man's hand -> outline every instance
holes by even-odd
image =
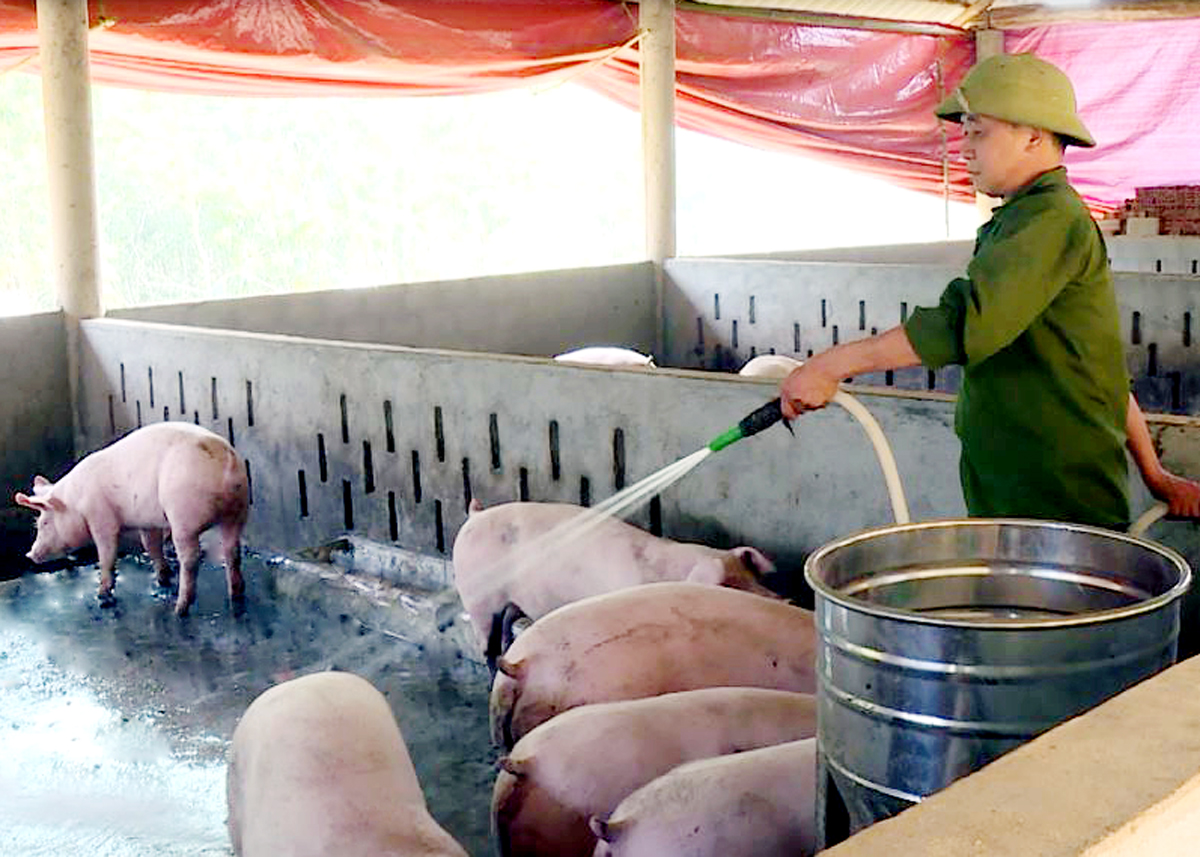
[[[811,361],[792,371],[780,384],[780,402],[783,415],[785,419],[791,420],[805,411],[819,409],[828,404],[838,391],[838,379],[823,370],[816,361]]]
[[[1173,517],[1192,518],[1200,518],[1200,483],[1163,471],[1161,478],[1153,485],[1148,485],[1154,497],[1167,503],[1169,508],[1168,514]]]

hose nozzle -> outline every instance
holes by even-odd
[[[782,420],[789,432],[795,433],[789,421],[783,419],[780,398],[775,398],[749,414],[728,430],[719,435],[708,444],[708,448],[715,452],[720,450],[743,438],[756,434]]]

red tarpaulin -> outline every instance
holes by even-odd
[[[602,57],[636,33],[636,10],[605,0],[437,0],[392,0],[102,0],[88,3],[93,29],[90,42],[93,79],[102,83],[213,95],[457,94],[513,86],[526,79],[549,76]],[[37,44],[33,1],[0,0],[0,69],[8,64],[5,53],[25,54]]]
[[[246,95],[439,94],[477,92],[569,76],[631,106],[637,105],[637,8],[608,0],[277,0],[92,0],[91,74],[100,83],[208,94]],[[958,128],[940,126],[931,113],[940,95],[955,85],[973,59],[973,38],[898,34],[795,24],[698,12],[677,12],[678,122],[686,127],[765,148],[791,150],[882,176],[898,184],[966,200],[973,196],[957,159]],[[1197,182],[1200,171],[1186,139],[1200,118],[1200,19],[1130,24],[1064,25],[1008,35],[1008,51],[1031,50],[1065,68],[1080,91],[1082,117],[1101,143],[1095,151],[1069,151],[1071,180],[1098,206],[1117,206],[1140,185]],[[35,0],[0,0],[0,71],[18,64],[36,72]]]
[[[871,172],[910,188],[941,193],[945,187],[954,199],[973,200],[973,193],[957,159],[959,139],[956,126],[941,127],[932,112],[949,87],[953,88],[974,59],[971,39],[905,35],[826,27],[817,27],[700,13],[677,13],[677,119],[681,126],[765,148],[798,151],[851,168]],[[583,79],[588,85],[636,108],[638,103],[637,54],[623,50],[611,61],[593,69]],[[943,157],[949,156],[949,172],[943,177]]]

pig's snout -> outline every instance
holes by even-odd
[[[67,555],[66,551],[60,549],[56,550],[43,543],[43,540],[38,539],[31,547],[25,556],[33,563],[38,564]]]

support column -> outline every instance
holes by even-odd
[[[675,50],[674,0],[645,0],[639,4],[639,25],[643,34],[640,44],[641,68],[641,104],[646,213],[646,245],[648,257],[657,263],[675,255],[675,164],[674,139]]]
[[[48,182],[50,197],[52,267],[59,304],[67,314],[81,319],[100,315],[97,227],[88,49],[88,16],[86,0],[37,0],[40,58],[42,79]]]
[[[76,452],[82,452],[83,441],[79,394],[79,320],[101,315],[98,258],[98,244],[88,46],[88,0],[36,0],[39,37],[39,64],[41,72],[51,227],[52,274],[59,306],[64,311]]]
[[[1004,35],[1003,30],[982,28],[975,31],[976,63],[993,56],[1004,54]],[[975,196],[977,210],[979,214],[981,223],[990,219],[992,210],[1000,204],[1001,199],[985,195],[977,192]]]
[[[664,326],[663,292],[664,284],[663,262],[676,254],[676,239],[674,116],[675,78],[675,0],[643,0],[639,4],[639,26],[642,36],[639,46],[641,66],[641,103],[645,212],[646,254],[655,267],[656,351],[661,351]]]

